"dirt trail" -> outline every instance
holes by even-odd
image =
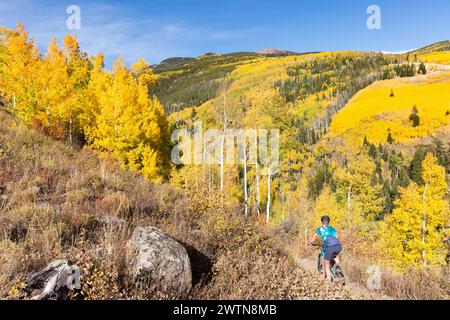
[[[352,298],[358,300],[392,300],[393,298],[377,291],[368,289],[367,287],[357,282],[352,280],[350,276],[344,272],[346,279],[346,283],[345,288]],[[316,255],[305,257],[293,253],[292,251],[288,250],[296,266],[297,266],[315,275],[318,279],[322,279],[322,276],[318,274],[317,267],[317,257]],[[427,74],[423,75],[418,74],[413,77],[407,78],[413,80],[422,80],[434,75],[437,74],[450,71],[450,65],[445,65],[433,63],[425,63]],[[418,68],[421,63],[413,63]]]
[[[391,300],[392,298],[380,293],[373,290],[370,290],[360,284],[355,282],[346,274],[346,283],[345,288],[349,293],[353,299],[360,300]],[[317,267],[317,261],[313,257],[303,258],[305,257],[296,256],[294,258],[295,264],[299,267],[317,275],[318,278],[322,278],[322,276],[318,274]]]

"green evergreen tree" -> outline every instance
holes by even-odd
[[[367,136],[364,137],[363,145],[364,147],[368,147],[370,144],[367,138]]]
[[[424,183],[423,179],[422,178],[422,163],[425,158],[426,154],[425,150],[422,148],[418,148],[420,149],[417,149],[410,164],[409,171],[411,179],[419,185],[423,185]]]
[[[377,159],[378,155],[376,146],[374,144],[370,144],[369,149],[369,154],[374,160]]]
[[[443,166],[446,170],[448,172],[450,172],[450,146],[448,150],[446,150],[442,141],[436,138],[433,142],[434,144],[433,152],[436,156],[439,165]]]
[[[419,67],[418,73],[424,75],[428,74],[427,73],[426,67],[424,63],[421,63]]]
[[[406,168],[403,166],[400,171],[400,175],[399,180],[400,187],[405,188],[410,185],[410,180],[407,168]]]
[[[316,170],[315,175],[309,178],[308,183],[308,189],[309,195],[312,199],[316,199],[320,194],[324,188],[326,184],[330,183],[332,176],[328,162],[329,161],[323,160],[319,166]]]
[[[393,144],[394,142],[393,136],[392,135],[390,131],[388,133],[387,141],[389,144]]]
[[[389,159],[389,155],[387,149],[385,148],[382,155],[382,158],[386,163]]]
[[[411,114],[409,118],[409,120],[411,123],[413,127],[418,127],[420,125],[420,121],[419,112],[417,108],[417,106],[414,106],[412,110]]]
[[[386,181],[383,186],[382,193],[382,198],[384,198],[383,217],[381,218],[384,218],[384,215],[390,214],[392,212],[393,208],[393,204],[394,196],[390,185],[391,185],[390,181]]]

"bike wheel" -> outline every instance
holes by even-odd
[[[322,254],[319,254],[318,256],[317,265],[317,269],[319,273],[319,274],[323,273],[323,266],[324,268],[322,260]]]
[[[338,265],[334,264],[331,270],[333,278],[333,281],[340,284],[343,286],[345,285],[345,276],[343,272],[341,267]]]

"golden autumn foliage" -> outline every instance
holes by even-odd
[[[396,203],[396,208],[392,214],[386,218],[385,224],[382,234],[382,240],[385,254],[401,271],[412,267],[421,268],[446,265],[447,250],[445,246],[445,241],[448,236],[448,228],[450,224],[449,209],[447,198],[447,186],[444,168],[438,165],[436,158],[429,153],[423,162],[423,174],[424,186],[419,186],[414,183],[401,191],[401,197]]]
[[[194,215],[211,214],[215,226],[210,233],[228,235],[227,221],[214,213],[232,208],[246,213],[244,217],[262,221],[267,210],[271,225],[295,221],[294,233],[307,227],[310,232],[319,224],[321,215],[328,214],[339,233],[357,242],[346,249],[379,259],[379,248],[368,248],[371,244],[380,243],[387,262],[403,271],[410,267],[446,266],[447,249],[443,241],[448,237],[449,213],[445,171],[430,154],[423,162],[422,174],[425,185],[411,183],[398,194],[398,188],[410,182],[409,154],[400,156],[400,145],[416,138],[425,138],[450,125],[450,71],[439,66],[417,77],[378,81],[354,95],[365,78],[351,73],[341,79],[343,72],[361,64],[376,64],[373,59],[384,59],[384,55],[352,52],[337,52],[278,57],[254,56],[224,64],[219,78],[213,78],[210,93],[202,82],[192,89],[194,101],[201,100],[200,105],[179,110],[191,104],[175,100],[170,117],[173,126],[192,129],[194,121],[203,121],[203,129],[222,128],[280,129],[280,166],[270,179],[262,173],[268,167],[251,165],[243,164],[225,166],[222,173],[219,165],[183,166],[171,171],[170,156],[169,124],[162,105],[156,97],[149,94],[159,81],[150,66],[142,58],[128,68],[122,58],[115,61],[111,70],[105,70],[104,58],[101,54],[91,57],[81,51],[76,37],[68,35],[60,46],[55,38],[42,56],[24,28],[20,26],[15,30],[0,29],[0,96],[5,98],[10,109],[25,123],[58,140],[68,141],[74,145],[87,145],[118,160],[125,169],[142,174],[149,181],[158,183],[168,179],[190,199],[185,208]],[[195,82],[214,68],[207,63],[186,78],[170,78],[174,73],[187,71],[170,70],[158,79],[165,82],[164,90],[179,86],[179,91],[189,91],[179,84],[188,81]],[[357,69],[372,80],[365,85],[382,78],[371,73],[386,71],[389,79],[393,74],[393,63],[391,57],[375,68]],[[446,63],[446,53],[420,55],[423,61]],[[373,150],[361,148],[364,137],[373,145]],[[384,148],[389,133],[396,144],[392,143],[389,150]],[[411,109],[421,120],[411,125]],[[203,92],[209,99],[205,102],[195,95]],[[405,184],[397,184],[402,172]],[[444,162],[446,148],[441,145]],[[396,178],[392,166],[399,170]],[[316,189],[310,193],[310,184]],[[344,99],[340,94],[349,93]],[[181,94],[181,99],[190,96]],[[196,60],[207,60],[206,56]]]
[[[95,147],[101,150],[110,152],[124,164],[128,169],[143,173],[149,180],[154,181],[167,177],[169,164],[167,148],[169,144],[167,130],[167,122],[165,118],[163,108],[155,98],[148,98],[147,85],[151,71],[142,69],[143,72],[134,74],[132,70],[127,69],[122,60],[114,62],[113,72],[109,74],[104,74],[95,81],[92,86],[93,94],[98,100],[96,119],[96,125],[87,132],[87,139]],[[96,63],[101,65],[100,60]]]
[[[2,40],[4,47],[2,51],[0,81],[0,92],[3,97],[10,101],[15,111],[26,123],[30,124],[33,118],[39,111],[36,107],[37,103],[36,97],[37,79],[34,75],[39,71],[40,59],[41,57],[33,40],[29,38],[28,32],[24,30],[24,26],[19,24],[16,30],[9,30],[4,32],[5,35]]]
[[[346,167],[337,169],[335,174],[336,186],[336,194],[340,203],[350,208],[348,211],[355,213],[355,205],[357,205],[363,217],[368,220],[376,220],[382,210],[382,203],[383,201],[379,196],[382,186],[378,184],[373,184],[372,179],[375,169],[375,165],[366,153],[361,153],[349,159],[349,161]],[[348,226],[352,225],[352,222],[347,222]],[[356,217],[351,220],[357,219]]]
[[[309,219],[309,226],[317,226],[320,220],[323,215],[327,215],[331,218],[333,226],[339,230],[343,230],[348,228],[350,223],[354,223],[359,221],[354,221],[353,217],[346,216],[346,211],[343,206],[338,203],[335,196],[329,187],[326,187],[322,192],[317,199],[315,204],[315,208],[312,214]],[[351,213],[355,213],[352,210]]]
[[[441,64],[450,65],[450,52],[448,51],[437,51],[439,52],[434,52],[421,55],[417,58],[421,61],[428,63],[436,63]]]
[[[149,87],[156,85],[156,79],[149,65],[142,58],[129,69],[125,65],[122,58],[115,62],[112,72],[105,71],[102,55],[90,58],[87,54],[81,51],[76,37],[68,35],[64,38],[63,46],[59,47],[56,38],[52,40],[43,59],[21,24],[16,30],[2,33],[2,45],[0,71],[0,93],[10,103],[12,110],[26,123],[59,140],[68,140],[71,144],[75,141],[79,143],[86,141],[99,150],[109,152],[127,168],[141,173],[152,182],[161,182],[169,176],[170,165],[168,157],[170,145],[166,118],[163,108],[155,97],[150,97],[148,93]]]
[[[450,124],[450,117],[446,113],[450,106],[450,71],[443,71],[433,74],[409,78],[402,78],[377,82],[356,94],[344,109],[333,119],[330,130],[330,137],[343,137],[350,142],[356,142],[360,144],[365,137],[374,144],[386,143],[389,130],[395,142],[407,142],[415,138],[423,138]],[[413,127],[408,119],[414,106],[418,109],[420,120],[420,126]]]

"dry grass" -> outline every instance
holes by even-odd
[[[381,289],[376,291],[389,297],[394,299],[407,300],[446,300],[450,299],[450,289],[449,274],[442,270],[434,271],[430,271],[425,273],[417,270],[410,270],[404,274],[400,274],[393,271],[386,267],[381,267]],[[368,267],[375,264],[368,261],[362,261],[348,253],[344,260],[343,267],[351,281],[355,282],[363,286],[367,286],[367,282],[369,274],[367,273]]]
[[[127,262],[127,242],[135,225],[149,225],[158,227],[186,246],[192,264],[194,288],[188,298],[216,299],[220,298],[245,299],[265,298],[269,299],[296,298],[347,298],[342,292],[330,290],[325,292],[318,290],[320,284],[312,277],[291,265],[286,255],[279,249],[290,236],[283,231],[271,232],[257,222],[244,220],[239,209],[232,206],[219,209],[220,205],[201,205],[184,193],[169,185],[154,186],[139,176],[122,170],[116,163],[98,157],[89,149],[77,150],[39,135],[19,125],[13,117],[0,110],[0,298],[17,298],[26,278],[52,261],[58,259],[68,259],[81,268],[82,291],[71,298],[78,299],[136,299],[177,298],[143,290],[135,290]],[[210,199],[219,199],[219,195],[212,195]]]
[[[411,300],[446,300],[450,299],[450,292],[449,269],[424,272],[417,270],[409,270],[406,274],[401,274],[391,270],[388,266],[381,264],[377,258],[378,254],[376,246],[369,248],[358,243],[358,240],[342,233],[341,238],[344,249],[340,255],[341,262],[349,288],[351,289],[352,297],[359,299],[374,299],[381,300],[388,299]],[[318,252],[317,248],[306,247],[303,240],[296,239],[297,241],[293,241],[284,249],[293,257],[297,257],[302,258],[304,263],[308,263],[308,269],[316,270],[316,261]],[[381,283],[380,289],[368,289],[368,282],[369,278],[373,273],[372,266],[379,266],[381,273]]]
[[[177,298],[135,289],[130,281],[127,259],[127,242],[134,227],[138,225],[158,227],[176,239],[187,248],[192,264],[194,289],[187,298],[192,299],[346,299],[351,297],[347,293],[336,287],[325,288],[316,275],[299,268],[282,248],[296,241],[298,226],[294,223],[287,223],[274,229],[268,229],[255,220],[244,220],[239,208],[231,206],[223,208],[213,203],[213,199],[220,199],[220,195],[210,195],[208,205],[202,205],[200,198],[192,199],[186,194],[169,185],[153,186],[139,176],[123,171],[116,163],[97,157],[90,149],[76,150],[38,135],[18,125],[14,118],[0,111],[0,298],[17,298],[26,278],[53,260],[65,258],[80,266],[83,286],[82,291],[71,298],[96,299],[136,299]],[[383,276],[383,288],[391,297],[422,299],[448,297],[448,283],[441,277],[423,275],[419,278],[401,276],[386,272]],[[356,263],[357,259],[349,258],[350,264],[344,266],[352,280],[365,284],[366,264]]]

